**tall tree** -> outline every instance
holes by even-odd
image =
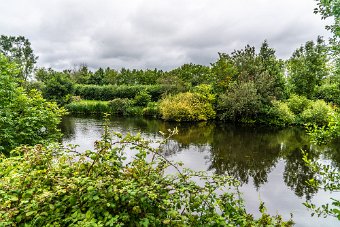
[[[228,54],[222,53],[217,53],[219,54],[219,58],[216,62],[211,64],[211,70],[215,88],[215,90],[220,91],[225,91],[230,85],[237,77],[238,73],[238,71],[231,58]]]
[[[91,73],[88,79],[87,82],[89,84],[103,85],[104,83],[104,70],[101,68],[100,68],[92,74]]]
[[[340,0],[315,0],[318,2],[317,6],[319,7],[315,8],[314,13],[322,15],[322,19],[332,18],[333,19],[333,23],[329,25],[326,26],[326,29],[332,32],[334,36],[330,38],[331,50],[335,60],[336,66],[335,73],[338,77],[340,81]]]
[[[328,58],[327,47],[322,37],[318,37],[316,44],[312,41],[308,41],[305,45],[295,50],[292,56],[288,62],[288,66],[289,80],[292,87],[293,92],[299,95],[303,95],[309,98],[312,98],[315,92],[315,87],[321,84],[323,78],[327,77],[329,70],[327,66]]]
[[[85,84],[89,81],[88,80],[92,73],[88,68],[89,67],[85,64],[81,64],[80,66],[74,69],[73,70],[71,73],[71,77],[74,82],[77,83],[81,84]]]
[[[27,81],[29,77],[31,77],[33,73],[35,68],[35,64],[38,58],[39,57],[35,56],[31,47],[31,42],[23,36],[10,36],[0,35],[0,53],[4,54],[7,57],[18,65],[19,69],[18,77],[22,82]]]

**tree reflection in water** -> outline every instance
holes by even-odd
[[[303,129],[295,128],[289,128],[280,130],[265,127],[232,125],[224,123],[214,122],[186,123],[180,123],[166,122],[157,120],[130,118],[114,118],[111,123],[112,130],[121,132],[123,134],[130,132],[135,134],[139,131],[144,136],[152,140],[157,139],[161,139],[159,131],[167,132],[168,129],[172,129],[177,126],[179,130],[179,135],[174,135],[165,146],[163,150],[165,155],[171,156],[188,151],[195,151],[190,155],[195,155],[197,151],[203,153],[206,158],[203,168],[213,171],[219,174],[227,174],[236,178],[243,184],[247,184],[252,180],[255,188],[259,189],[264,183],[268,182],[268,175],[274,169],[278,162],[283,160],[285,164],[283,176],[284,183],[298,196],[310,199],[317,191],[307,185],[306,181],[313,176],[309,169],[305,167],[302,157],[301,149],[308,152],[311,157],[317,159],[324,157],[331,160],[334,165],[340,167],[340,143],[335,144],[324,147],[319,147],[313,146],[309,143],[309,139]],[[63,120],[62,129],[64,136],[64,140],[71,141],[75,134],[80,132],[95,135],[100,135],[103,123],[102,119],[88,118],[76,118],[70,117]],[[88,138],[83,135],[82,140]]]
[[[309,139],[303,129],[296,128],[278,129],[273,129],[262,127],[255,127],[231,125],[226,125],[218,126],[214,123],[191,124],[178,124],[179,130],[179,134],[173,137],[165,147],[164,151],[166,155],[170,156],[183,151],[183,149],[194,149],[200,152],[209,151],[209,164],[208,169],[220,174],[226,174],[234,177],[239,180],[241,184],[248,184],[251,177],[256,190],[268,181],[268,176],[279,160],[284,160],[286,164],[284,170],[283,179],[286,185],[298,196],[309,199],[318,191],[305,183],[314,176],[309,169],[304,165],[302,158],[302,150],[309,153],[311,157],[317,159],[320,153],[325,150],[310,144]]]

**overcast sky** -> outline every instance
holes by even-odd
[[[324,28],[325,22],[321,20],[319,15],[312,14],[317,2],[313,0],[91,0],[1,0],[0,34],[9,35],[23,35],[31,41],[35,54],[39,56],[38,65],[58,69],[72,68],[76,65],[86,63],[90,68],[109,67],[118,69],[122,67],[133,68],[149,68],[170,69],[188,63],[203,64],[207,65],[217,59],[219,52],[230,53],[235,49],[239,49],[249,44],[258,48],[263,40],[267,39],[270,46],[276,49],[278,57],[286,59],[290,57],[293,51],[302,44],[309,40],[315,40],[318,35],[329,36]]]

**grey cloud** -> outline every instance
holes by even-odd
[[[243,48],[247,44],[258,47],[266,38],[270,45],[275,48],[279,57],[288,58],[295,49],[308,40],[315,39],[318,35],[329,36],[324,29],[325,22],[321,20],[319,16],[312,13],[316,4],[314,0],[235,0],[131,0],[127,1],[121,0],[112,1],[108,0],[91,1],[87,0],[53,0],[49,1],[37,0],[28,1],[22,0],[13,0],[2,3],[3,12],[0,16],[0,33],[7,35],[23,35],[30,39],[36,54],[40,56],[38,64],[42,66],[62,69],[85,63],[92,68],[104,67],[153,68],[170,69],[189,62],[207,65],[216,60],[218,52],[230,53],[235,49]]]

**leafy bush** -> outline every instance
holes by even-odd
[[[276,125],[282,126],[294,124],[295,122],[296,117],[289,107],[287,103],[280,101],[273,101],[272,103],[273,105],[270,110],[270,123]]]
[[[327,125],[329,122],[332,116],[334,116],[335,112],[333,108],[323,100],[317,100],[313,102],[300,114],[301,121],[305,124],[315,124],[320,126],[321,125]]]
[[[197,94],[201,97],[201,99],[207,102],[212,104],[215,103],[216,99],[216,95],[214,94],[213,93],[213,87],[211,85],[205,84],[201,84],[195,87],[194,86],[193,92]]]
[[[331,102],[339,106],[340,106],[340,85],[339,83],[335,83],[331,84],[327,83],[320,86],[316,87],[316,92],[315,96],[316,98],[325,100],[327,102]]]
[[[69,103],[71,100],[74,88],[74,84],[73,83],[67,74],[56,72],[52,74],[51,73],[51,78],[47,79],[44,84],[46,85],[42,88],[44,98],[48,99],[49,100],[55,101],[59,104],[63,105]]]
[[[125,113],[124,116],[136,116],[138,117],[143,116],[143,107],[137,106],[131,106],[127,108]]]
[[[313,127],[309,127],[308,133],[310,136],[312,141],[317,144],[325,144],[332,141],[336,140],[340,138],[340,114],[338,113],[336,114],[330,118],[328,125],[320,126],[314,125]]]
[[[139,106],[145,106],[151,101],[151,97],[146,91],[142,91],[140,92],[135,96],[133,100],[134,104],[134,105]]]
[[[243,119],[255,118],[256,114],[260,111],[261,106],[260,97],[257,93],[257,90],[253,82],[244,82],[246,83],[235,84],[231,87],[229,91],[225,94],[220,95],[217,103],[217,107],[220,120],[230,120],[239,121]]]
[[[128,115],[128,113],[127,109],[130,107],[132,107],[133,102],[130,100],[126,98],[118,98],[111,100],[108,105],[109,105],[110,111],[110,112],[117,115]]]
[[[41,93],[34,89],[28,92],[26,92],[23,88],[19,87],[14,75],[18,73],[16,65],[8,61],[4,56],[0,54],[0,120],[0,152],[8,152],[12,149],[22,144],[28,144],[32,145],[38,143],[52,141],[57,138],[60,138],[61,134],[57,126],[60,122],[61,116],[66,113],[64,109],[60,108],[54,103],[48,102],[44,99],[42,97]]]
[[[72,149],[67,149],[57,146],[46,147],[39,145],[32,147],[22,147],[15,150],[10,158],[0,157],[0,226],[7,226],[166,226],[289,226],[293,225],[291,221],[284,222],[280,216],[271,216],[266,213],[263,204],[259,205],[262,216],[258,219],[247,213],[244,205],[237,192],[226,191],[239,183],[227,176],[210,175],[200,172],[196,172],[186,169],[179,171],[180,164],[174,163],[166,159],[160,149],[164,143],[158,141],[159,147],[153,148],[138,135],[134,136],[128,135],[124,138],[117,133],[118,138],[115,142],[107,135],[107,128],[102,140],[95,143],[95,151],[77,152]],[[124,164],[126,150],[135,150],[137,153],[131,162]],[[171,175],[164,174],[170,166],[178,171]],[[207,182],[202,186],[194,181]],[[147,162],[147,155],[151,155],[151,161]]]
[[[304,96],[301,96],[293,94],[293,96],[292,94],[288,100],[287,99],[287,104],[290,110],[295,114],[301,114],[309,105],[311,101]]]
[[[76,101],[66,105],[65,108],[69,111],[73,113],[88,114],[108,113],[110,112],[110,109],[109,104],[107,101],[87,100],[79,100],[81,101]]]
[[[187,92],[185,93],[180,93],[174,96],[169,96],[163,99],[160,103],[160,112],[164,120],[179,121],[204,121],[215,118],[215,112],[212,106],[212,104],[203,99],[200,94],[195,93]]]
[[[145,116],[159,118],[161,117],[160,112],[159,103],[155,102],[149,102],[145,108],[143,110],[143,116]]]

